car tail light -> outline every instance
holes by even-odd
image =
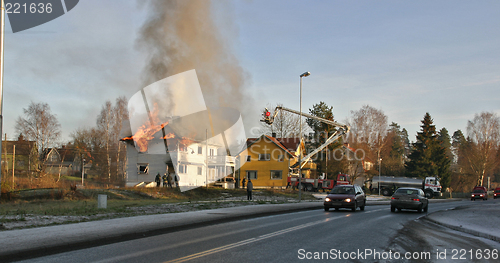
[[[400,198],[394,197],[390,198],[396,200]]]
[[[420,199],[413,199],[413,201],[420,201]]]

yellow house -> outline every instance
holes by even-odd
[[[247,182],[250,178],[254,186],[263,188],[272,187],[286,187],[290,169],[290,166],[294,165],[297,161],[297,156],[302,148],[298,138],[275,138],[267,135],[263,135],[258,138],[251,138],[247,140],[247,149],[238,155],[240,166],[239,173],[240,183],[244,178]],[[309,165],[302,171],[306,177],[310,172],[311,166]]]

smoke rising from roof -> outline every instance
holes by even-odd
[[[138,47],[146,52],[148,61],[143,73],[143,87],[162,79],[192,69],[196,70],[207,107],[232,107],[244,112],[240,105],[251,105],[249,96],[245,94],[244,88],[247,75],[232,52],[230,42],[221,32],[214,20],[214,10],[211,1],[201,0],[174,0],[170,1],[155,0],[142,3],[147,9],[148,18],[142,27],[137,41]],[[160,107],[172,107],[181,102],[168,100],[172,97],[167,94],[158,94],[158,98]],[[231,25],[232,21],[226,21],[226,24]],[[216,18],[230,20],[226,17],[221,18]]]

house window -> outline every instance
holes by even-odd
[[[270,154],[259,154],[259,161],[270,161]]]
[[[197,169],[197,173],[198,175],[202,175],[202,169],[204,169],[200,166],[198,166]]]
[[[251,157],[249,154],[246,159],[247,162],[250,162],[251,161]]]
[[[282,171],[280,170],[275,170],[273,171],[272,169],[271,174],[271,179],[274,180],[282,179]]]
[[[187,165],[183,164],[180,164],[179,167],[179,173],[187,173]]]
[[[203,148],[200,146],[198,146],[198,154],[201,154],[199,155],[203,154]]]
[[[145,163],[139,163],[141,164],[137,164],[138,172],[138,174],[148,174],[149,172],[149,164]]]
[[[246,171],[246,177],[249,179],[257,179],[257,171]]]
[[[212,156],[215,156],[215,149],[210,149],[210,154],[208,155]]]

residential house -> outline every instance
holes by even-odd
[[[38,157],[36,143],[35,141],[31,141],[25,140],[21,134],[16,141],[2,141],[2,168],[10,171],[14,168],[16,174],[18,175],[27,174],[31,171],[35,171],[37,166]]]
[[[239,179],[252,180],[254,187],[277,187],[281,188],[287,186],[287,180],[289,176],[299,176],[293,173],[293,168],[298,171],[298,155],[303,152],[304,146],[297,138],[277,138],[267,135],[263,135],[258,138],[253,138],[247,139],[247,148],[238,155],[239,171]],[[302,169],[303,177],[308,178],[314,173],[316,167],[312,162],[308,162]]]
[[[167,173],[172,179],[172,183],[177,178],[182,191],[187,190],[215,182],[220,179],[228,176],[232,179],[235,163],[235,158],[226,154],[226,150],[219,143],[194,140],[174,136],[167,139],[156,136],[155,138],[148,141],[144,151],[138,150],[131,136],[129,139],[121,139],[127,142],[127,173],[126,186],[130,187],[139,186],[152,187],[156,186],[155,178],[158,173],[162,176]]]
[[[42,153],[41,158],[42,167],[45,173],[52,174],[73,176],[74,175],[80,175],[82,167],[81,166],[81,158],[71,144],[57,148],[49,148],[45,149]]]

